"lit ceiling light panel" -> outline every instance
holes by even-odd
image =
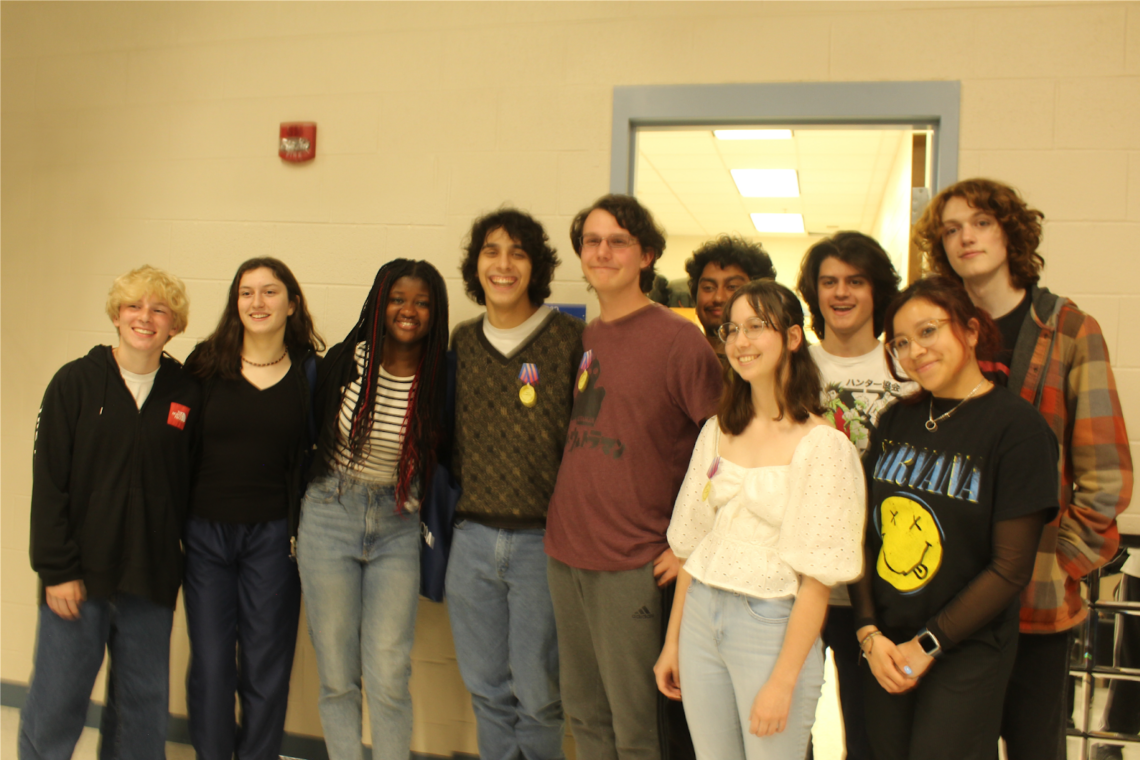
[[[749,214],[757,231],[763,233],[792,233],[805,234],[805,229],[802,214],[794,213],[754,213]]]
[[[731,173],[740,193],[743,197],[752,198],[760,197],[766,198],[800,197],[798,182],[797,171],[789,169],[732,169]]]
[[[724,140],[783,140],[792,139],[792,130],[788,129],[730,129],[726,130],[714,130],[715,137]]]

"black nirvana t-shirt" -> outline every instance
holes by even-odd
[[[1001,386],[963,404],[953,416],[939,422],[937,431],[925,430],[930,408],[928,400],[914,405],[896,404],[884,411],[864,460],[870,496],[867,532],[868,561],[877,558],[865,571],[871,574],[876,618],[884,633],[898,641],[915,635],[991,562],[992,523],[1057,508],[1056,439],[1034,407]],[[934,417],[954,407],[959,400],[934,400]],[[1017,597],[999,619],[1018,615]]]

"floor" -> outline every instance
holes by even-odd
[[[19,716],[19,710],[11,707],[0,707],[0,760],[16,760]],[[73,755],[74,760],[96,760],[99,735],[97,729],[85,728]],[[167,744],[166,753],[167,760],[194,760],[195,754],[191,746],[172,742]]]
[[[842,760],[841,726],[835,688],[834,670],[829,655],[823,692],[817,710],[816,724],[813,729],[813,743],[817,760]],[[0,707],[0,760],[15,760],[18,729],[19,710],[9,707]],[[77,746],[73,758],[77,760],[97,760],[98,733],[96,729],[86,728]],[[167,760],[194,760],[194,752],[188,744],[167,743]],[[1131,744],[1126,749],[1122,758],[1140,760],[1140,745]],[[1081,757],[1079,740],[1070,737],[1069,758]],[[1090,756],[1097,757],[1096,748],[1090,747]],[[1105,755],[1105,757],[1121,757],[1118,755]]]
[[[842,750],[840,722],[838,703],[835,693],[835,679],[829,651],[825,682],[817,711],[817,718],[812,733],[816,760],[842,760]],[[0,707],[0,760],[15,760],[18,732],[19,710],[9,707]],[[97,760],[98,730],[86,727],[73,755],[73,760]],[[188,744],[167,743],[167,760],[194,760],[194,751]]]

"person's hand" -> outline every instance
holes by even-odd
[[[916,637],[915,638],[899,644],[897,648],[899,652],[903,655],[913,671],[912,675],[914,679],[919,679],[927,672],[935,660],[923,650]]]
[[[794,685],[788,686],[775,683],[770,679],[759,691],[754,701],[750,716],[749,732],[759,737],[763,737],[783,732],[786,727]]]
[[[905,656],[893,642],[884,635],[879,635],[874,638],[868,658],[872,673],[885,691],[892,694],[901,694],[914,688],[918,682],[913,676],[914,670]]]
[[[671,548],[666,548],[664,552],[655,559],[654,563],[653,572],[659,587],[664,587],[673,582],[676,578],[682,565],[682,563],[674,554]]]
[[[676,642],[671,642],[667,640],[657,661],[653,668],[657,685],[662,694],[673,700],[681,700],[678,649]]]
[[[65,620],[74,620],[79,618],[81,605],[86,599],[85,587],[82,581],[76,580],[52,586],[45,587],[45,596],[48,606],[56,615]]]

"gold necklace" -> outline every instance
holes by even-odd
[[[242,356],[241,357],[242,361],[251,366],[256,367],[265,367],[272,366],[282,361],[287,355],[288,351],[287,346],[282,355],[276,360],[266,363],[259,363],[253,362]]]
[[[931,395],[930,406],[930,410],[928,416],[928,420],[925,424],[926,429],[932,432],[936,432],[938,428],[938,422],[942,421],[950,417],[967,401],[974,396],[977,391],[988,381],[984,378],[980,383],[973,388],[966,397],[951,409],[937,418],[933,418],[933,394]]]

